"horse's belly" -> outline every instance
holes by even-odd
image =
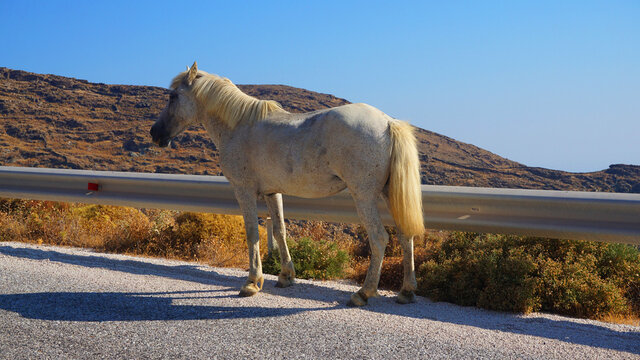
[[[338,176],[324,175],[310,176],[301,176],[297,177],[293,176],[287,182],[281,183],[276,186],[271,187],[270,191],[265,191],[272,193],[280,193],[305,198],[319,198],[333,195],[345,189],[346,185]]]

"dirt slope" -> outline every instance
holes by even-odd
[[[159,87],[98,84],[76,79],[52,75],[42,75],[0,67],[0,165],[148,172],[219,175],[218,156],[215,146],[201,128],[191,129],[174,141],[173,149],[158,149],[151,142],[147,132],[168,99],[168,90]],[[422,181],[429,184],[599,191],[634,192],[640,193],[640,166],[626,165],[612,165],[609,169],[591,173],[573,173],[529,167],[506,159],[474,146],[422,129],[417,129],[422,165]],[[290,112],[301,112],[347,104],[348,101],[334,96],[281,85],[238,85],[244,92],[255,97],[279,101]]]

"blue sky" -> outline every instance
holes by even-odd
[[[224,76],[239,84],[284,84],[332,94],[352,101],[369,103],[397,118],[408,120],[413,124],[483,148],[526,165],[581,172],[603,169],[614,162],[640,165],[640,1],[384,1],[188,1],[27,1],[0,0],[2,50],[0,54],[0,66],[40,73],[50,73],[106,83],[167,86],[172,77],[196,59],[201,69]]]

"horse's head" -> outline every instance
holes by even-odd
[[[197,120],[198,116],[198,110],[197,101],[190,89],[193,82],[198,76],[197,64],[195,61],[191,68],[176,77],[178,81],[174,80],[171,91],[169,101],[165,108],[160,114],[158,119],[151,128],[150,132],[153,142],[162,147],[168,146],[174,138]]]

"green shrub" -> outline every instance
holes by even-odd
[[[540,274],[541,284],[539,292],[542,309],[555,313],[580,317],[596,318],[608,315],[617,315],[629,312],[627,302],[622,293],[621,289],[616,286],[610,280],[600,277],[595,266],[596,258],[591,253],[580,257],[579,261],[570,261],[560,262],[549,259],[540,260]]]
[[[452,234],[418,269],[418,293],[429,297],[436,301],[446,301],[468,306],[477,306],[488,309],[526,313],[540,310],[574,316],[593,318],[637,314],[640,307],[640,253],[636,248],[626,245],[581,241],[553,240],[530,237],[465,233],[456,232]]]
[[[531,256],[521,248],[513,249],[494,249],[480,261],[481,274],[486,276],[485,288],[480,291],[478,306],[489,309],[498,310],[505,310],[528,313],[539,309],[539,303],[536,292],[537,280],[534,275],[537,265]]]
[[[640,252],[638,248],[622,244],[609,244],[598,260],[599,275],[604,278],[610,279],[611,282],[621,289],[626,299],[628,299],[633,310],[636,314],[640,314]]]
[[[281,268],[280,257],[278,251],[274,251],[269,253],[263,257],[261,261],[262,263],[262,271],[266,274],[279,275]],[[294,265],[295,267],[295,262]]]
[[[288,240],[288,246],[295,268],[297,277],[305,279],[320,279],[324,280],[343,277],[345,269],[351,259],[345,251],[340,249],[336,243],[322,240],[314,241],[309,238],[302,238],[297,241]],[[281,269],[279,255],[275,252],[269,256],[265,256],[262,263],[264,273],[278,275]]]

